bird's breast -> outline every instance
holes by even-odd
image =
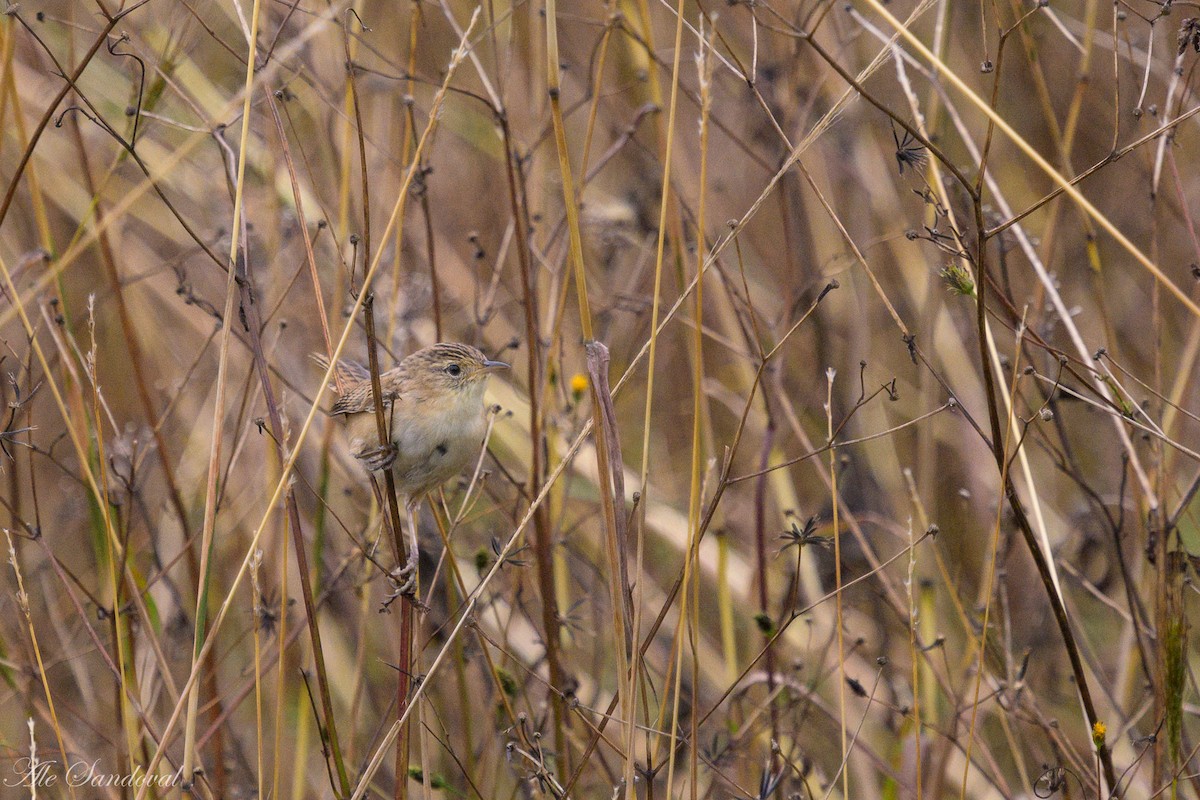
[[[479,452],[486,429],[486,421],[481,403],[477,402],[470,407],[451,402],[438,407],[428,404],[412,409],[415,413],[405,414],[403,420],[397,420],[393,432],[397,449],[397,458],[393,468],[402,490],[411,495],[421,494],[431,490],[460,472]]]
[[[478,456],[486,430],[486,417],[483,404],[483,384],[478,384],[440,396],[402,395],[389,409],[392,442],[396,449],[392,470],[399,493],[414,499],[433,490],[458,473]],[[378,447],[377,425],[374,413],[356,413],[346,417],[347,431],[354,453],[360,457]]]

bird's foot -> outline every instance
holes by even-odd
[[[415,550],[409,553],[407,562],[404,566],[395,568],[389,577],[395,588],[392,596],[406,596],[414,599],[416,595],[418,572],[418,554]]]
[[[374,472],[389,469],[395,461],[398,452],[396,446],[390,442],[372,449],[365,450],[357,455],[369,471]]]

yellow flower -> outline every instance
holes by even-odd
[[[588,379],[586,375],[582,373],[575,373],[570,380],[570,388],[573,396],[576,401],[581,397],[588,387]]]
[[[1092,731],[1092,739],[1097,749],[1103,748],[1105,743],[1107,729],[1105,723],[1098,720],[1093,726]]]

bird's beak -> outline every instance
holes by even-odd
[[[492,360],[485,360],[483,363],[483,371],[490,373],[509,369],[510,365],[504,362]]]

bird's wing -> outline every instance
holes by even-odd
[[[349,359],[342,359],[337,362],[336,367],[337,376],[340,380],[344,391],[336,401],[330,411],[330,415],[350,414],[373,409],[369,369],[360,363]],[[310,357],[324,370],[328,370],[330,360],[322,353],[312,353]]]
[[[369,376],[365,378],[354,382],[347,382],[344,393],[339,397],[330,410],[330,415],[350,414],[374,411],[372,385]],[[383,405],[385,410],[390,409],[394,400],[398,399],[398,394],[395,390],[396,382],[395,369],[384,373],[380,377],[381,387],[383,394]]]
[[[336,371],[344,384],[354,384],[369,380],[370,375],[367,367],[358,362],[347,359],[342,359],[337,362]],[[328,370],[329,360],[325,355],[320,353],[313,353],[309,356],[324,370]]]
[[[369,411],[373,409],[372,396],[372,388],[369,380],[347,386],[346,392],[338,398],[330,409],[330,414],[334,415],[347,414]]]

